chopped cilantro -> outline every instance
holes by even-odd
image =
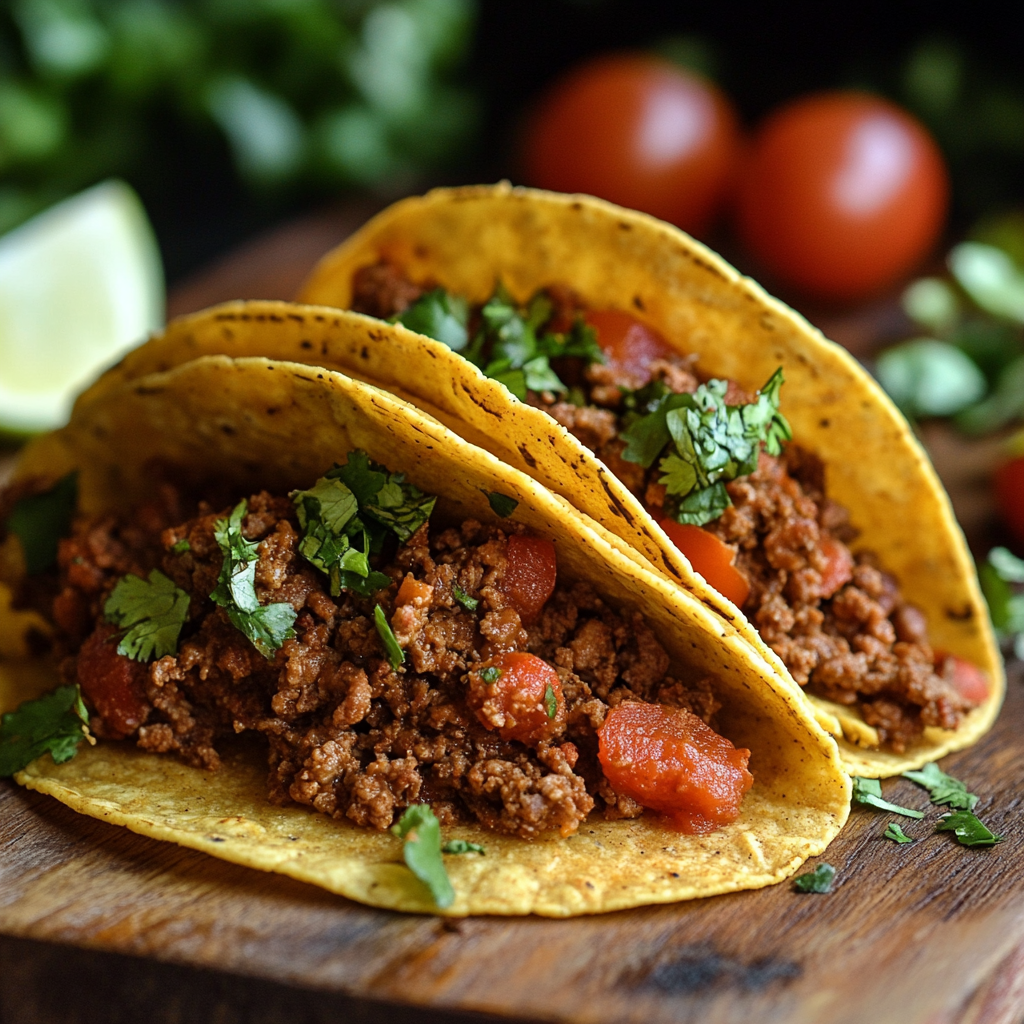
[[[392,322],[399,322],[409,329],[439,341],[455,351],[462,351],[466,346],[469,339],[467,326],[469,317],[468,305],[464,299],[438,288],[424,294],[397,317],[392,318]]]
[[[797,876],[794,880],[794,888],[798,891],[804,893],[826,894],[831,892],[836,872],[835,867],[825,862],[821,862],[811,871]]]
[[[480,671],[480,678],[487,684],[492,684],[498,681],[502,675],[502,671],[496,666],[488,666]]]
[[[925,765],[922,770],[902,772],[903,776],[917,783],[929,791],[932,803],[949,806],[955,809],[973,810],[979,799],[976,795],[969,793],[963,783],[941,771],[935,762]]]
[[[147,580],[134,575],[125,575],[117,584],[104,605],[104,615],[109,622],[128,629],[117,646],[117,653],[134,660],[144,662],[176,653],[180,632],[188,616],[190,595],[178,587],[165,575],[154,568]]]
[[[48,491],[25,497],[16,502],[7,520],[7,529],[19,539],[24,555],[26,569],[30,576],[44,571],[56,563],[59,540],[69,534],[77,499],[77,472],[72,472],[59,479]]]
[[[903,831],[900,825],[895,822],[890,822],[882,835],[886,838],[892,840],[901,845],[914,842],[913,837],[907,836]]]
[[[544,704],[546,713],[548,718],[553,720],[556,716],[557,712],[557,700],[550,682],[546,687],[544,695]]]
[[[290,603],[278,603],[261,606],[255,588],[255,575],[258,544],[249,541],[242,535],[241,524],[247,510],[247,502],[244,498],[232,511],[228,519],[217,520],[214,525],[214,535],[223,555],[223,561],[217,584],[210,596],[214,602],[225,609],[232,624],[243,633],[264,657],[270,659],[286,640],[295,636],[293,626],[297,615]]]
[[[779,410],[779,391],[784,380],[781,368],[772,375],[751,404],[726,406],[727,380],[711,380],[691,394],[680,394],[648,388],[627,394],[627,407],[635,409],[620,437],[628,443],[621,457],[649,469],[661,455],[659,482],[667,488],[666,510],[678,523],[701,525],[717,518],[731,504],[724,483],[755,471],[762,443],[770,455],[780,454],[782,442],[791,439],[791,429]]]
[[[391,829],[392,833],[405,840],[403,847],[403,857],[406,864],[416,877],[426,885],[439,908],[447,908],[454,902],[455,894],[443,864],[439,821],[427,803],[407,807],[399,820]]]
[[[992,833],[970,810],[959,810],[947,815],[943,815],[936,827],[936,831],[953,831],[961,845],[972,847],[977,846],[992,846],[1003,841],[1004,837]]]
[[[492,492],[484,491],[491,508],[499,517],[506,518],[512,515],[519,503],[516,499],[498,492]]]
[[[1024,661],[1024,593],[1014,590],[1013,584],[1024,584],[1024,560],[1016,557],[1005,547],[996,547],[991,550],[986,561],[979,570],[982,589],[988,605],[992,623],[1000,639],[1010,643],[1016,656]]]
[[[444,843],[442,847],[442,852],[446,854],[459,854],[476,853],[482,856],[486,854],[486,850],[482,845],[462,839],[453,839]]]
[[[186,538],[185,538],[175,543],[171,548],[172,554],[181,555],[191,551],[190,541]]]
[[[473,598],[457,584],[453,584],[452,589],[453,598],[467,611],[475,611],[479,605],[479,599]]]
[[[381,606],[377,604],[374,611],[374,618],[377,631],[384,646],[391,667],[396,671],[405,661],[405,653],[398,643],[384,612]]]
[[[10,777],[49,750],[55,764],[63,763],[74,756],[81,741],[87,734],[88,713],[84,705],[77,685],[65,685],[35,700],[24,702],[16,711],[5,714],[0,719],[0,778]]]
[[[919,819],[924,817],[924,812],[903,807],[882,799],[881,786],[878,779],[853,777],[853,800],[860,804],[895,813],[908,817]]]

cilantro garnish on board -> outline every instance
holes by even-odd
[[[71,524],[77,501],[77,472],[72,472],[61,478],[49,489],[41,493],[27,496],[16,502],[7,520],[7,529],[19,539],[23,551],[26,569],[30,576],[45,571],[56,563],[59,539],[69,535]]]
[[[1017,557],[1004,547],[996,547],[990,551],[985,563],[980,566],[979,573],[982,589],[988,605],[992,623],[999,638],[1010,643],[1016,657],[1024,661],[1024,592],[1014,590],[1014,586],[1024,584],[1024,560]]]
[[[770,455],[778,455],[792,435],[788,422],[779,411],[779,391],[784,380],[781,367],[771,376],[752,403],[730,407],[725,401],[729,382],[715,379],[699,386],[693,394],[666,392],[657,397],[657,389],[645,388],[631,395],[634,410],[621,437],[628,443],[621,457],[649,469],[659,457],[660,483],[666,487],[666,512],[679,523],[701,526],[716,519],[732,504],[724,484],[755,471],[762,443]]]
[[[48,751],[55,764],[61,764],[74,756],[80,743],[87,735],[88,714],[83,702],[77,685],[65,685],[35,700],[24,702],[16,711],[5,714],[0,719],[0,778],[11,776]]]
[[[944,773],[935,762],[926,764],[921,770],[903,772],[902,776],[919,784],[929,792],[932,803],[940,805],[947,805],[952,808],[972,811],[979,801],[977,796],[968,792],[962,782]]]
[[[970,810],[960,810],[949,814],[943,815],[936,827],[936,831],[953,831],[958,841],[961,845],[972,847],[979,846],[991,847],[1003,841],[1004,837],[993,833]]]
[[[392,833],[405,840],[403,847],[403,859],[415,876],[427,886],[438,908],[448,908],[454,901],[455,895],[443,863],[439,820],[427,804],[409,806],[391,829]]]
[[[890,839],[901,845],[914,842],[913,837],[907,836],[900,825],[895,822],[890,822],[885,830],[883,834],[884,838]]]
[[[188,616],[190,597],[159,570],[150,571],[148,580],[134,575],[126,575],[117,584],[104,605],[104,615],[108,622],[128,629],[117,646],[117,653],[142,662],[176,653],[180,632]]]
[[[258,544],[248,540],[242,535],[241,523],[247,511],[247,502],[244,498],[235,507],[227,519],[217,520],[214,526],[214,535],[223,555],[223,561],[217,585],[210,596],[215,603],[225,609],[232,624],[247,637],[264,657],[270,659],[286,640],[294,637],[295,609],[288,603],[260,604],[255,588],[255,578]]]
[[[837,870],[830,864],[823,862],[817,865],[812,871],[797,876],[794,880],[794,888],[799,892],[805,893],[826,894],[831,892],[833,883]]]
[[[853,800],[859,804],[917,819],[924,818],[924,812],[903,807],[885,800],[882,796],[881,785],[878,779],[853,777]]]

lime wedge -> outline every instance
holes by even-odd
[[[112,179],[58,204],[0,238],[0,431],[24,435],[57,427],[66,422],[75,395],[99,373],[163,323],[164,287],[159,251],[142,204],[128,185]]]

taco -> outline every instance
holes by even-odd
[[[364,334],[360,323],[320,308],[271,303],[234,303],[176,322],[108,374],[81,400],[88,401],[122,381],[208,352],[293,358],[346,371],[408,399],[465,437],[562,495],[697,597],[785,681],[804,688],[823,724],[839,738],[844,760],[854,774],[886,777],[971,744],[990,727],[1000,706],[1006,680],[969,553],[940,483],[904,419],[853,358],[704,247],[669,225],[592,198],[497,186],[436,191],[391,206],[324,259],[303,290],[302,299],[401,321]],[[692,411],[700,441],[737,427],[739,443],[711,444],[718,466],[694,457],[692,431],[668,431],[670,411],[676,426]],[[418,341],[402,324],[442,342]],[[756,453],[762,439],[778,453]]]
[[[89,814],[248,866],[285,873],[369,904],[411,911],[569,916],[763,886],[782,879],[836,835],[848,812],[849,786],[832,742],[796,694],[753,660],[746,648],[702,603],[641,564],[625,544],[536,483],[392,396],[331,371],[269,359],[208,356],[118,386],[76,409],[69,426],[28,446],[6,495],[5,565],[22,564],[17,601],[42,613],[30,642],[51,654],[0,666],[0,700],[64,683],[4,721],[0,760],[50,749],[19,771],[16,780]],[[60,727],[45,737],[41,721],[55,709]],[[440,829],[453,892],[444,893]],[[82,715],[97,743],[80,743]],[[389,828],[412,829],[404,848]]]

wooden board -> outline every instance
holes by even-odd
[[[615,1021],[818,1024],[1020,1024],[1024,1016],[1024,837],[1020,816],[1024,755],[1024,674],[1012,667],[1007,703],[994,731],[973,749],[946,759],[943,766],[983,797],[978,813],[1007,840],[992,850],[971,850],[932,830],[938,815],[921,789],[902,779],[884,783],[886,797],[929,812],[924,822],[901,819],[907,833],[924,838],[903,847],[881,837],[892,816],[859,808],[824,858],[839,870],[834,893],[822,896],[796,894],[788,883],[758,892],[569,921],[480,919],[452,922],[367,909],[288,879],[242,869],[76,815],[49,799],[0,782],[0,1023],[216,1021],[233,1024],[304,1024],[315,1021],[420,1022],[478,1018],[605,1024]],[[171,297],[176,312],[229,297],[286,296],[321,249],[362,215],[343,211],[328,223],[312,220],[257,243]]]

